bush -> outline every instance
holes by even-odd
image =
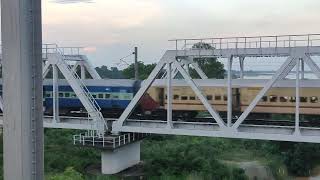
[[[215,155],[226,149],[230,148],[229,143],[224,143],[222,139],[217,139],[186,137],[178,137],[174,138],[171,138],[167,140],[160,141],[155,137],[144,142],[142,156],[145,162],[145,171],[148,177],[163,176],[170,177],[170,179],[174,179],[183,177],[187,177],[190,175],[196,175],[205,179],[246,179],[246,177],[243,170],[239,169],[231,169],[217,160]]]
[[[71,167],[69,167],[61,174],[55,175],[51,177],[49,177],[49,180],[84,180],[84,178],[82,174],[76,171]]]
[[[311,171],[316,165],[319,161],[320,155],[318,152],[320,151],[320,145],[316,144],[306,143],[291,143],[291,146],[288,151],[284,153],[284,161],[290,174],[301,176],[309,176]]]

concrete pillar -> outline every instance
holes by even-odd
[[[41,0],[1,0],[1,23],[3,66],[3,80],[4,118],[3,126],[4,130],[4,151],[3,155],[4,169],[4,180],[43,180],[43,116],[42,91],[43,87],[42,82],[42,43],[41,20]]]
[[[140,161],[140,145],[141,143],[142,142],[138,141],[113,150],[106,150],[101,153],[102,169],[101,169],[103,174],[114,174],[122,171],[139,163]]]

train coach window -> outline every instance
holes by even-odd
[[[110,94],[105,94],[105,98],[108,99],[110,98]]]
[[[51,97],[51,93],[49,92],[48,91],[45,95],[46,98],[50,98]]]
[[[207,100],[212,100],[213,99],[212,95],[207,95]]]
[[[228,99],[226,95],[223,96],[224,101],[227,101]]]
[[[289,97],[289,101],[292,102],[296,102],[296,97]]]
[[[269,97],[270,102],[277,102],[277,96],[271,95]]]
[[[70,97],[70,93],[65,93],[65,97],[68,98]]]
[[[312,96],[314,97],[310,97],[310,102],[313,103],[317,103],[318,101],[318,97]]]
[[[59,93],[59,97],[63,97],[63,93]]]
[[[97,98],[96,94],[92,94],[93,99],[94,98]]]
[[[195,96],[191,96],[190,95],[189,100],[195,100],[197,98]]]
[[[267,102],[268,101],[268,97],[267,96],[263,96],[261,100],[263,102]]]
[[[188,96],[181,96],[181,100],[188,100]]]
[[[216,95],[215,98],[215,100],[220,101],[222,99],[220,95]]]
[[[75,93],[71,93],[71,97],[74,98],[78,97],[77,96]]]
[[[119,96],[117,95],[113,95],[113,97],[111,98],[115,99],[119,99]]]
[[[179,99],[179,95],[174,95],[173,99],[178,100]]]
[[[98,98],[103,99],[103,94],[98,94]]]
[[[288,101],[288,97],[284,96],[286,97],[280,97],[280,102],[287,102]]]
[[[309,98],[305,97],[300,97],[300,102],[304,103],[308,101],[306,100]]]

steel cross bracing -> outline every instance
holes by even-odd
[[[72,61],[76,63],[72,65],[72,69],[75,73],[76,69],[80,66],[81,79],[86,79],[85,73],[88,72],[93,79],[102,79],[95,69],[94,67],[88,59],[86,55],[83,54],[81,50],[83,48],[79,47],[59,47],[55,44],[43,44],[43,56],[44,64],[43,71],[43,75],[45,78],[50,69],[50,63],[46,63],[48,59],[48,55],[51,54],[56,53],[60,53],[65,61],[70,62]]]
[[[75,52],[71,48],[71,53],[66,53],[65,48],[60,48],[55,45],[54,46],[50,45],[48,48],[48,46],[44,49],[45,53],[43,53],[44,58],[47,61],[44,67],[43,78],[45,78],[48,72],[51,65],[53,69],[53,111],[53,118],[55,122],[59,122],[59,115],[58,98],[58,68],[68,82],[79,99],[87,111],[88,115],[92,121],[92,126],[91,130],[93,135],[103,136],[105,132],[107,127],[102,114],[100,111],[101,109],[96,101],[90,93],[86,86],[81,79],[74,70],[79,65],[81,66],[81,73],[82,78],[85,78],[84,70],[82,69],[83,65],[87,66],[88,71],[93,78],[101,79],[100,77],[85,57],[84,55],[79,54],[79,50]],[[73,66],[75,67],[73,70],[67,62],[68,60],[75,61],[79,61]],[[83,64],[78,64],[79,62]]]
[[[145,133],[168,134],[219,137],[259,139],[289,141],[310,142],[315,142],[320,143],[320,132],[318,128],[300,127],[299,121],[300,105],[299,98],[296,98],[295,126],[281,126],[249,125],[243,124],[249,114],[268,90],[273,87],[289,84],[296,89],[296,97],[299,97],[301,84],[309,83],[301,79],[303,73],[300,74],[301,64],[306,63],[317,77],[320,78],[320,69],[311,57],[316,56],[320,56],[320,35],[316,34],[308,35],[269,36],[249,37],[221,38],[199,39],[183,39],[173,40],[176,44],[176,49],[167,51],[149,76],[121,116],[117,121],[113,123],[113,132],[136,132]],[[246,57],[267,57],[271,58],[284,57],[288,58],[269,80],[261,84],[262,89],[250,104],[236,121],[232,123],[232,95],[233,81],[236,81],[238,86],[244,86],[241,84],[254,84],[243,78],[243,71],[244,61]],[[201,90],[201,82],[207,85],[211,81],[202,75],[203,71],[197,70],[202,80],[195,80],[191,78],[187,71],[189,64],[196,64],[192,59],[198,57],[207,57],[228,58],[227,71],[227,80],[220,80],[220,87],[226,87],[228,96],[227,107],[227,122],[225,123],[215,109],[207,100],[204,96]],[[172,122],[172,91],[173,81],[182,81],[174,79],[175,74],[179,72],[182,75],[186,83],[193,90],[207,110],[217,123],[183,122]],[[167,88],[167,118],[161,121],[128,119],[136,106],[143,95],[153,83],[163,86]],[[241,74],[240,79],[232,80],[232,63],[234,58],[240,58]],[[296,68],[296,76],[295,83],[290,80],[284,79],[295,66]],[[157,79],[158,75],[163,71],[166,66],[166,73],[161,77],[165,79]],[[201,46],[205,43],[211,46]],[[200,42],[199,46],[193,45]],[[219,80],[216,80],[215,83],[219,84]],[[319,85],[320,81],[316,80]]]

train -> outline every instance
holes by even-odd
[[[102,115],[107,118],[116,118],[120,116],[138,91],[142,83],[141,81],[126,79],[113,79],[95,80],[89,79],[83,81],[91,94],[101,108]],[[261,99],[250,115],[256,118],[269,118],[275,114],[286,114],[294,117],[295,111],[295,88],[279,87],[274,87],[269,90]],[[206,110],[202,103],[189,86],[177,86],[173,88],[173,98],[172,102],[173,116],[174,120],[182,120],[191,121],[195,119]],[[151,86],[146,93],[140,100],[139,104],[135,109],[131,116],[138,116],[134,118],[157,119],[165,119],[167,106],[167,91],[165,86]],[[82,104],[66,80],[61,79],[59,82],[59,111],[60,115],[85,116],[86,112]],[[317,118],[320,117],[320,93],[317,88],[306,88],[304,87],[300,89],[300,114]],[[232,88],[233,116],[239,116],[246,109],[262,88],[260,87],[246,87],[242,88]],[[208,101],[219,113],[222,117],[226,117],[228,96],[226,87],[200,87]],[[53,115],[53,93],[52,80],[45,79],[43,89],[43,97],[44,113],[47,115]],[[2,87],[0,87],[0,95],[2,92]]]
[[[252,112],[257,113],[284,114],[294,114],[295,112],[296,99],[295,94],[295,88],[274,87],[270,89],[261,99]],[[173,87],[173,111],[183,111],[188,112],[194,115],[194,111],[198,112],[206,110],[199,99],[190,87]],[[320,115],[320,93],[318,88],[300,88],[300,113],[308,115]],[[233,88],[232,93],[233,111],[240,113],[244,111],[262,89],[261,87],[248,87],[244,88]],[[227,89],[220,87],[202,87],[202,91],[211,105],[219,112],[227,112],[227,103],[228,99],[227,94]],[[166,92],[166,88],[162,87],[152,87],[151,93],[151,97],[155,98],[155,100],[166,108],[167,107]]]

